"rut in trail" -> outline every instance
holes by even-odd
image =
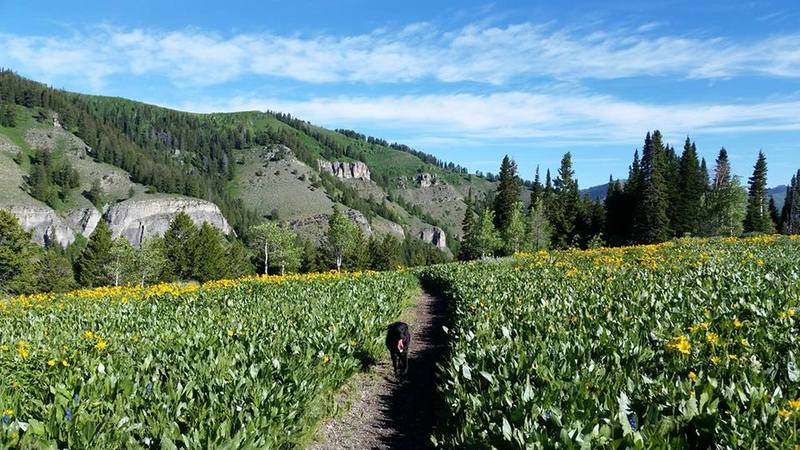
[[[436,390],[435,367],[447,353],[446,337],[442,329],[444,324],[446,306],[442,300],[423,291],[418,298],[409,324],[412,332],[412,342],[409,354],[409,372],[403,381],[396,381],[392,373],[392,367],[387,355],[369,373],[357,375],[354,381],[356,393],[349,410],[340,417],[325,422],[320,429],[321,441],[310,445],[309,449],[320,450],[347,449],[431,449],[430,438],[432,430],[437,397]]]

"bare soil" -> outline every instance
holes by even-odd
[[[338,399],[342,403],[350,401],[352,406],[343,415],[329,420],[319,428],[320,440],[308,446],[315,450],[352,449],[421,449],[432,448],[430,438],[435,420],[435,410],[437,402],[436,381],[436,364],[444,358],[447,350],[446,337],[442,329],[444,324],[446,307],[442,300],[423,291],[418,298],[409,322],[412,334],[412,342],[409,354],[409,370],[407,375],[399,380],[394,377],[388,354],[368,372],[359,374],[350,382]]]

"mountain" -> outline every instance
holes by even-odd
[[[767,194],[773,198],[777,207],[780,212],[784,204],[788,189],[788,186],[784,185],[780,185],[773,188],[767,189]]]
[[[594,200],[599,201],[604,201],[608,190],[608,183],[599,185],[580,190],[581,196],[588,196]],[[778,186],[774,187],[767,190],[768,195],[774,198],[779,211],[781,209],[785,200],[787,190],[789,186],[783,185]]]
[[[113,233],[134,240],[162,228],[164,220],[184,209],[197,221],[209,220],[226,231],[245,233],[250,226],[266,218],[283,221],[309,239],[319,239],[327,226],[327,218],[337,204],[368,233],[418,237],[442,248],[457,241],[465,209],[465,199],[470,191],[478,199],[495,189],[495,183],[406,146],[346,130],[328,130],[279,112],[254,112],[199,114],[177,111],[120,98],[85,95],[54,89],[4,70],[0,74],[0,99],[3,121],[0,126],[0,208],[14,210],[40,242],[55,240],[66,245],[78,235],[87,235],[100,218],[109,221]]]

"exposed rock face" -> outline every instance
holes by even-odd
[[[56,214],[54,210],[46,206],[10,206],[3,209],[6,209],[17,217],[22,228],[32,232],[32,240],[39,245],[44,245],[51,242],[56,242],[66,247],[74,241],[76,236],[74,231],[69,227],[63,219]]]
[[[26,131],[24,138],[26,142],[31,148],[40,149],[51,151],[55,150],[59,143],[62,142],[67,150],[79,155],[84,155],[92,152],[91,148],[87,145],[78,137],[59,127],[57,128],[33,128]]]
[[[114,238],[121,236],[126,238],[134,245],[139,245],[145,240],[151,237],[163,235],[173,218],[180,212],[186,213],[197,226],[201,225],[205,221],[226,234],[232,233],[232,229],[216,205],[210,202],[186,197],[169,197],[167,198],[141,199],[133,199],[121,202],[109,207],[105,217]]]
[[[387,221],[386,225],[388,226],[389,232],[397,236],[401,239],[405,239],[405,233],[403,227],[395,222]]]
[[[13,156],[19,152],[19,147],[13,143],[3,135],[0,135],[0,152],[8,153]]]
[[[423,188],[430,187],[437,184],[437,179],[432,175],[428,173],[423,173],[416,175],[415,180],[418,185]]]
[[[435,246],[440,249],[446,248],[446,234],[441,228],[434,226],[431,227],[423,228],[419,234],[419,238],[423,241],[431,244]]]
[[[64,217],[65,222],[73,231],[86,237],[90,236],[99,222],[103,218],[99,211],[93,207],[87,207],[85,208],[75,209],[68,211]]]
[[[348,162],[317,160],[318,170],[330,173],[337,177],[345,179],[355,179],[370,180],[370,172],[367,165],[360,161]]]

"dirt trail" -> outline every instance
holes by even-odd
[[[314,450],[353,449],[424,449],[432,447],[429,440],[433,426],[436,395],[435,366],[446,355],[446,338],[442,330],[445,318],[445,306],[442,300],[423,291],[418,298],[411,316],[412,345],[409,354],[409,371],[404,380],[395,381],[388,355],[367,373],[358,374],[349,388],[357,392],[350,399],[352,403],[349,410],[340,417],[325,422],[320,428],[321,440],[308,446]]]

